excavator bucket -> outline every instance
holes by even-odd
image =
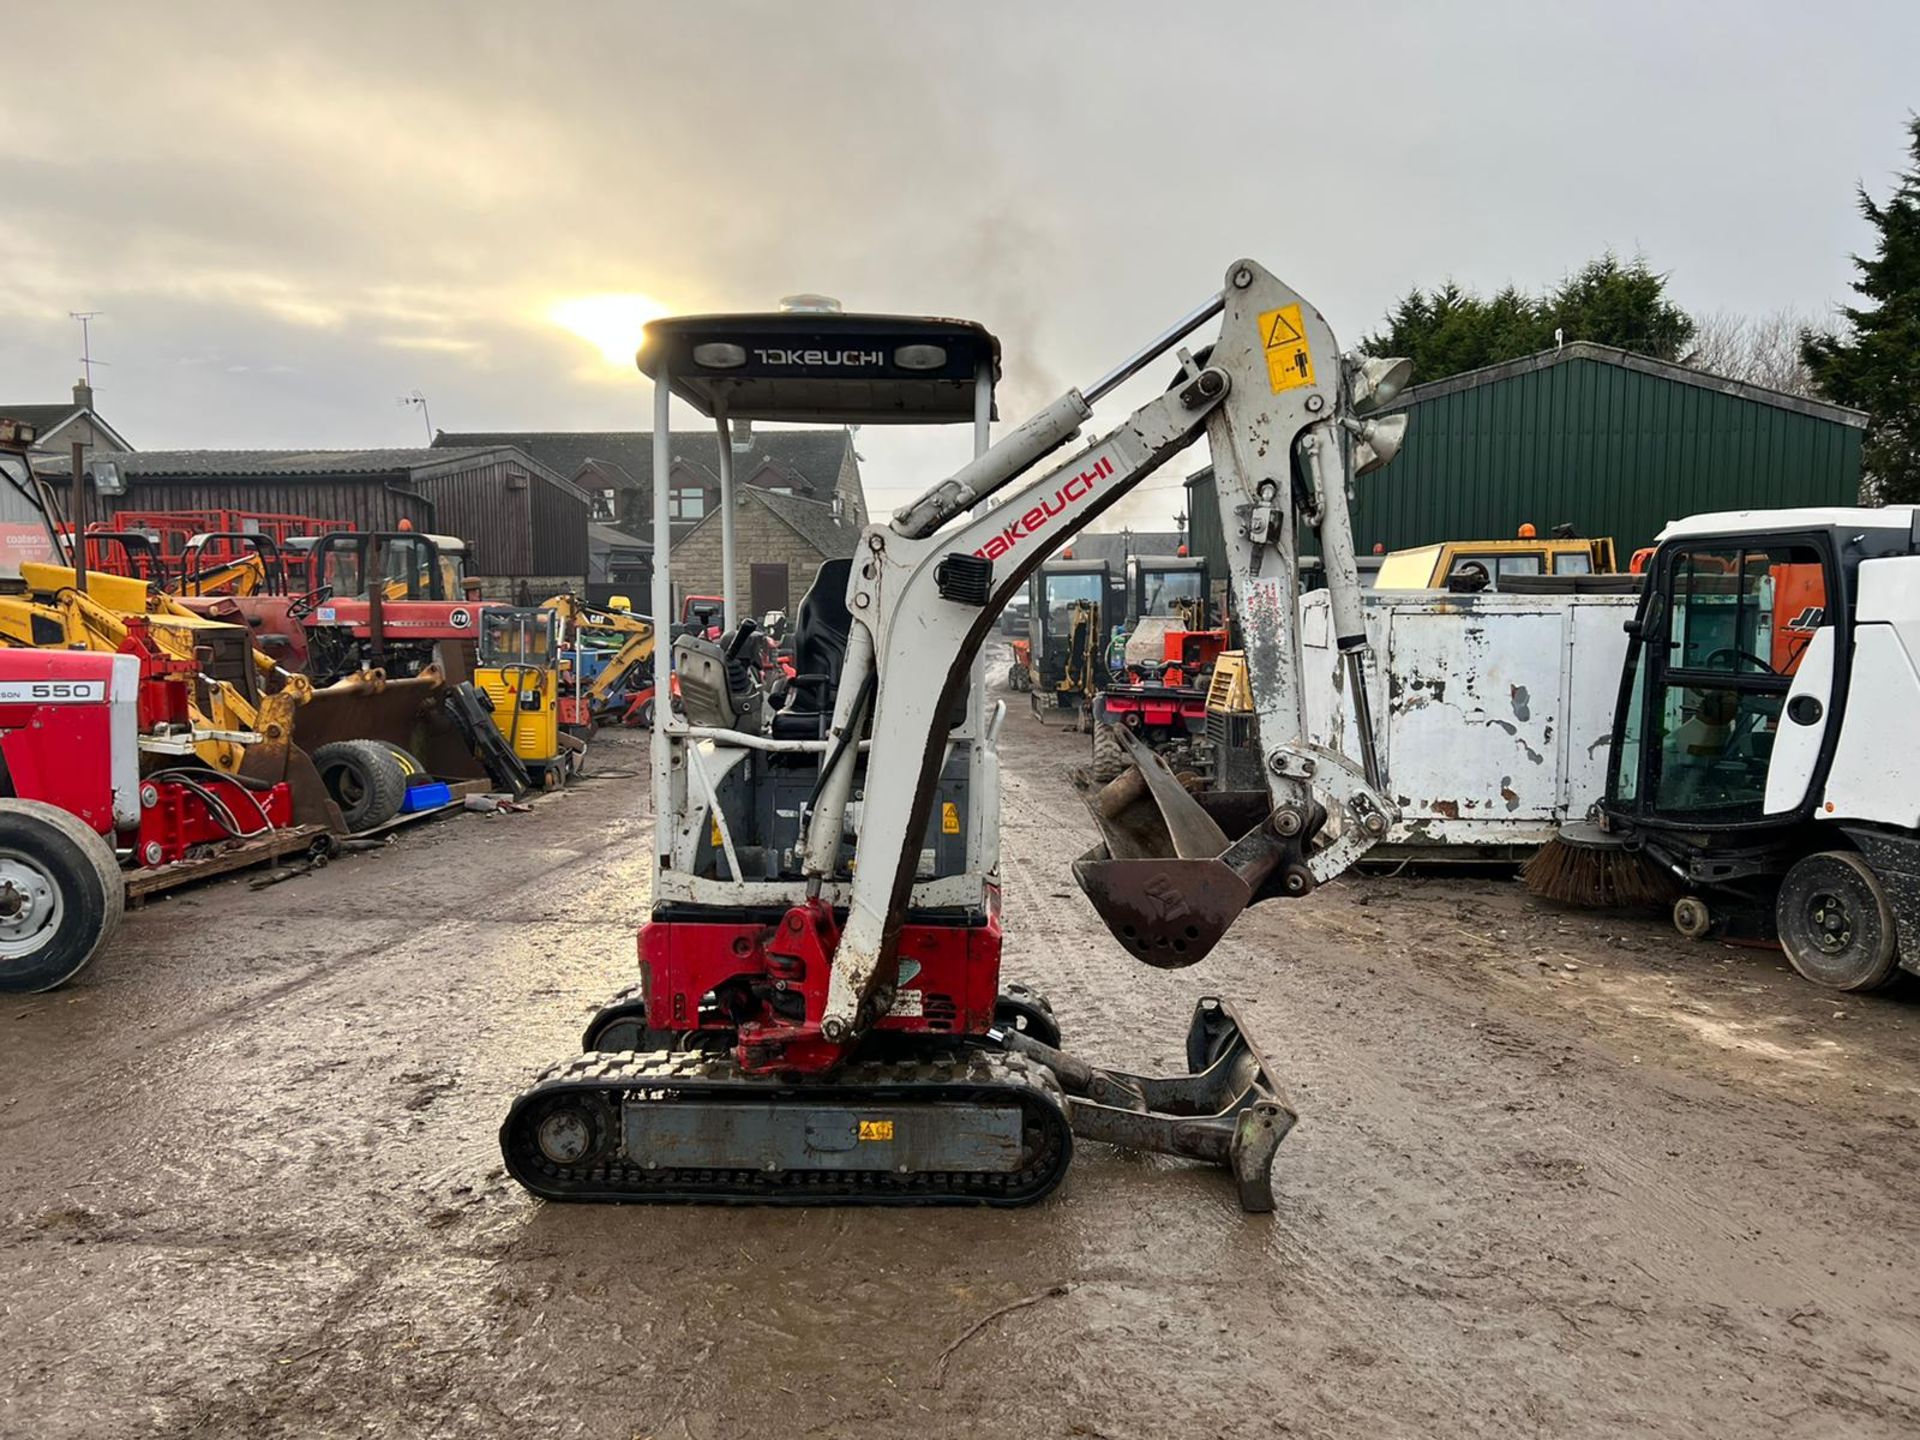
[[[1300,894],[1313,883],[1295,844],[1289,844],[1263,823],[1264,814],[1247,815],[1246,796],[1194,796],[1152,749],[1122,726],[1116,732],[1134,764],[1096,796],[1092,807],[1103,841],[1074,862],[1075,878],[1113,935],[1134,957],[1159,968],[1183,968],[1203,959],[1278,872],[1289,890]],[[1231,839],[1222,819],[1248,825],[1238,840]]]

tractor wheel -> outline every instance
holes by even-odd
[[[1098,783],[1104,784],[1118,778],[1125,770],[1129,762],[1112,726],[1104,723],[1095,724],[1091,743],[1092,753],[1091,777]]]
[[[317,748],[312,758],[326,788],[338,804],[350,833],[359,834],[385,823],[399,813],[407,788],[407,775],[392,746],[373,740],[357,739],[330,743]]]
[[[654,726],[656,710],[654,698],[649,697],[638,708],[633,723],[636,727],[651,730]]]
[[[1015,661],[1009,668],[1008,677],[1008,687],[1010,691],[1018,693],[1029,691],[1031,687],[1030,677],[1026,667]]]
[[[0,799],[0,993],[33,993],[51,989],[71,979],[93,959],[118,925],[124,909],[125,886],[114,852],[106,840],[67,811],[39,801]]]
[[[1877,876],[1860,856],[1850,851],[1830,851],[1803,857],[1787,871],[1776,899],[1776,922],[1783,949],[1796,971],[1813,983],[1844,991],[1870,990],[1889,980],[1897,961],[1897,935],[1893,912]]]

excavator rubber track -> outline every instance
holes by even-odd
[[[551,1065],[513,1104],[499,1134],[508,1173],[536,1195],[555,1201],[791,1205],[1026,1205],[1042,1199],[1061,1181],[1072,1159],[1073,1139],[1065,1094],[1048,1068],[1022,1055],[962,1046],[904,1060],[855,1061],[818,1080],[743,1074],[731,1054],[696,1051],[584,1054]]]

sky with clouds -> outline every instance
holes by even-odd
[[[796,290],[831,293],[851,308],[971,316],[999,332],[1007,351],[1002,413],[1015,419],[1071,384],[1084,384],[1216,288],[1229,260],[1251,254],[1312,298],[1350,344],[1412,285],[1543,286],[1604,248],[1645,253],[1689,310],[1826,312],[1847,296],[1849,253],[1870,243],[1853,201],[1857,183],[1883,194],[1903,161],[1906,116],[1920,104],[1920,4],[1882,3],[1267,3],[687,3],[107,3],[0,0],[14,73],[0,90],[0,398],[59,400],[78,374],[77,310],[92,310],[101,413],[139,447],[381,447],[424,438],[416,391],[446,430],[646,428],[648,386],[620,355],[646,312],[762,308]],[[965,455],[966,437],[868,430],[859,439],[875,508],[904,499]],[[1181,493],[1169,476],[1129,508],[1135,524],[1164,523]]]

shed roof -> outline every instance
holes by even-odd
[[[605,523],[591,521],[587,524],[590,543],[597,548],[651,552],[653,548],[652,542]]]
[[[76,400],[52,404],[0,405],[0,417],[25,422],[37,431],[36,451],[51,441],[57,446],[56,433],[73,421],[83,419],[88,422],[93,431],[108,442],[128,450],[132,448],[129,442],[92,409],[91,404]],[[36,467],[44,469],[44,460],[36,459]]]
[[[744,493],[758,501],[829,558],[851,557],[856,547],[860,530],[843,516],[836,518],[831,503],[749,487]]]
[[[414,479],[430,478],[479,459],[511,459],[584,501],[586,497],[572,482],[513,446],[495,445],[454,448],[417,447],[361,450],[189,450],[99,453],[95,459],[112,459],[129,479],[186,479],[203,477],[258,479],[403,476]],[[63,475],[71,468],[67,458],[55,456],[40,467],[47,475]]]
[[[571,478],[592,459],[618,467],[650,493],[653,467],[653,437],[651,431],[547,432],[442,432],[435,435],[435,448],[509,445]],[[756,428],[749,447],[734,452],[734,474],[743,478],[764,459],[775,460],[818,494],[831,494],[852,441],[850,433],[840,428],[780,430]],[[689,431],[672,435],[672,457],[717,474],[719,462],[718,437],[711,432]]]
[[[24,422],[31,425],[38,431],[49,431],[75,414],[79,408],[70,402],[60,404],[0,405],[0,417]]]
[[[1857,428],[1864,428],[1868,418],[1864,412],[1817,399],[1795,395],[1596,342],[1574,341],[1559,347],[1410,387],[1383,409],[1393,411],[1472,388],[1536,372],[1575,360],[1594,361]]]

